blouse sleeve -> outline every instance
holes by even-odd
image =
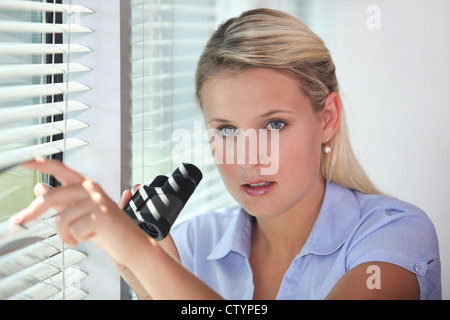
[[[436,232],[432,223],[423,211],[411,205],[402,203],[399,207],[378,209],[368,214],[359,226],[348,249],[347,258],[347,270],[366,262],[373,262],[377,261],[391,263],[404,268],[416,274],[419,283],[421,299],[441,299],[441,275],[438,242]]]

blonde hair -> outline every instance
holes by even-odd
[[[245,12],[239,17],[230,19],[220,26],[213,34],[209,40],[199,60],[196,73],[196,98],[201,107],[201,91],[204,83],[209,79],[222,72],[238,73],[251,68],[266,68],[275,69],[295,77],[299,82],[304,93],[311,101],[314,109],[318,111],[323,109],[327,96],[333,92],[339,93],[338,83],[335,71],[335,66],[330,54],[323,41],[304,24],[296,18],[283,12],[267,9],[256,9]],[[322,159],[322,173],[327,182],[332,181],[345,187],[367,193],[379,193],[360,165],[351,147],[344,115],[342,110],[340,127],[335,135],[327,144],[333,151]]]

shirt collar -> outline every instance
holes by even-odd
[[[320,255],[327,255],[332,253],[341,247],[349,233],[357,223],[360,217],[360,208],[358,200],[352,191],[337,184],[333,183],[327,184],[321,209],[308,238],[303,248],[297,257],[305,255],[309,253]],[[232,251],[239,253],[248,258],[250,254],[250,241],[252,225],[251,216],[242,208],[238,208],[235,215],[221,238],[210,254],[207,258],[209,260],[217,260],[222,258]]]
[[[252,218],[243,208],[239,207],[234,210],[235,215],[225,231],[222,237],[207,258],[209,260],[217,260],[222,258],[232,251],[236,252],[246,257],[250,257],[250,247],[251,241],[250,241],[252,225]]]
[[[310,253],[321,255],[328,255],[334,252],[340,248],[351,231],[356,225],[360,218],[360,205],[353,191],[334,183],[328,183],[326,187],[323,203],[320,211],[315,223],[307,240],[299,255],[304,255]]]

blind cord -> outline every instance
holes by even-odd
[[[72,10],[72,0],[68,0],[69,8],[68,20],[67,22],[68,26],[67,43],[67,53],[66,62],[67,66],[66,79],[65,101],[64,120],[64,134],[63,159],[63,163],[65,163],[66,148],[67,136],[66,138],[67,128],[68,101],[69,91],[69,78],[70,72],[69,68],[70,64],[70,56],[71,32]],[[65,300],[65,290],[66,286],[65,277],[65,253],[64,255],[65,245],[63,241],[62,246],[62,299]]]

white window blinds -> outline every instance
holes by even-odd
[[[64,13],[66,17],[88,11],[84,8],[33,1],[12,1],[2,0],[0,4],[1,15],[0,26],[0,107],[1,142],[0,163],[0,172],[38,156],[47,156],[72,148],[82,146],[84,142],[68,138],[55,142],[42,139],[87,126],[77,121],[67,121],[67,114],[73,111],[87,108],[87,106],[70,100],[60,101],[59,95],[67,96],[73,92],[89,90],[84,84],[69,81],[71,73],[90,71],[86,66],[68,63],[71,46],[67,41],[72,33],[92,31],[77,24],[65,23],[56,23],[57,13]],[[60,121],[55,121],[54,115],[65,114]],[[58,62],[58,56],[66,56],[66,62]],[[58,33],[66,40],[56,43]],[[88,52],[88,48],[76,47],[77,51]],[[54,18],[52,22],[47,19],[51,13]],[[37,17],[41,17],[41,22],[36,22]],[[58,81],[60,75],[63,79]]]
[[[180,1],[158,0],[132,0],[132,155],[132,184],[149,183],[157,174],[169,174],[182,162],[195,163],[202,171],[204,177],[196,191],[188,202],[182,214],[186,216],[230,205],[233,201],[226,191],[218,173],[210,157],[203,117],[194,99],[194,80],[197,61],[210,35],[216,28],[217,9],[215,0],[192,0]]]
[[[72,149],[82,147],[86,142],[70,137],[70,133],[88,127],[85,123],[70,118],[72,113],[85,111],[89,106],[75,100],[78,94],[91,89],[85,85],[71,80],[75,74],[89,72],[89,67],[70,62],[71,55],[89,54],[91,49],[76,44],[77,35],[93,32],[80,24],[84,15],[94,13],[86,8],[65,3],[60,0],[42,1],[0,0],[0,222],[30,203],[29,197],[34,183],[44,181],[42,174],[26,173],[16,166],[38,156],[59,156]],[[88,294],[75,286],[86,274],[73,265],[85,258],[84,254],[73,249],[64,248],[56,233],[53,222],[54,212],[49,212],[46,216],[22,226],[10,226],[8,222],[0,223],[0,299],[80,299]]]

